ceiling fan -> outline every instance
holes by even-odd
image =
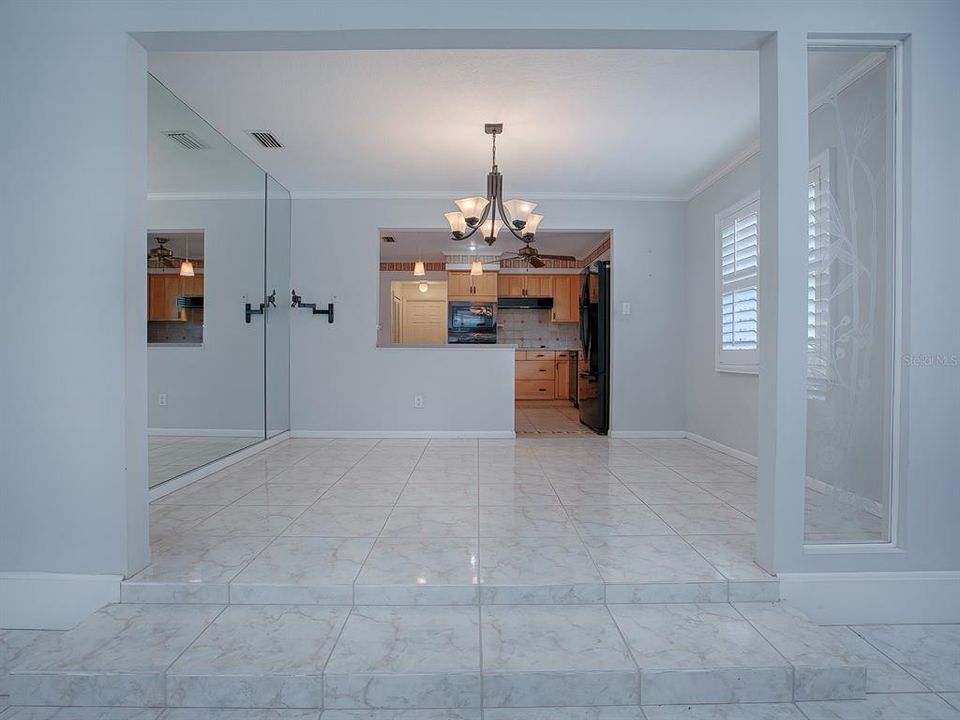
[[[174,267],[185,259],[174,255],[173,251],[166,246],[170,239],[161,237],[155,237],[158,246],[149,249],[147,256],[148,260],[154,259],[163,267]]]
[[[532,240],[527,242],[519,250],[514,253],[506,254],[502,255],[498,261],[519,259],[531,267],[539,269],[545,266],[544,260],[577,261],[574,256],[565,255],[543,254],[539,253],[538,250],[531,245]]]

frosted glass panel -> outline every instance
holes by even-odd
[[[808,50],[811,109],[809,120],[810,171],[807,194],[808,211],[807,362],[808,391],[807,399],[805,541],[809,544],[881,543],[890,541],[893,476],[892,418],[895,359],[894,309],[895,297],[895,57],[892,49],[821,47]]]

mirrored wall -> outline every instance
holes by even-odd
[[[148,89],[148,228],[144,248],[148,293],[148,415],[150,488],[289,429],[290,196],[288,192],[150,75]]]
[[[812,95],[809,122],[808,242],[807,413],[805,542],[809,544],[882,544],[894,541],[897,466],[894,425],[896,416],[897,330],[895,322],[897,302],[897,49],[890,47],[824,45],[809,48],[810,88],[825,88]]]

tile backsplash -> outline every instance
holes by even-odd
[[[523,347],[535,348],[539,347],[571,349],[580,348],[578,323],[559,323],[551,322],[551,310],[501,309],[497,310],[497,343],[513,344]]]

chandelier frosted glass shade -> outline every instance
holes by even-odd
[[[492,244],[491,240],[495,239],[504,226],[504,225],[498,218],[490,217],[481,224],[480,228],[483,238]]]
[[[543,220],[543,216],[535,213],[530,213],[527,217],[525,225],[523,228],[524,237],[528,235],[532,237],[537,231],[539,224]]]
[[[463,236],[467,229],[466,219],[462,213],[458,211],[445,213],[445,217],[450,227],[451,232],[454,239],[459,239]]]
[[[485,197],[475,196],[454,201],[468,224],[474,227],[479,221],[489,202]]]
[[[518,229],[524,229],[529,217],[538,204],[518,199],[514,199],[504,203],[504,207],[514,227]]]

